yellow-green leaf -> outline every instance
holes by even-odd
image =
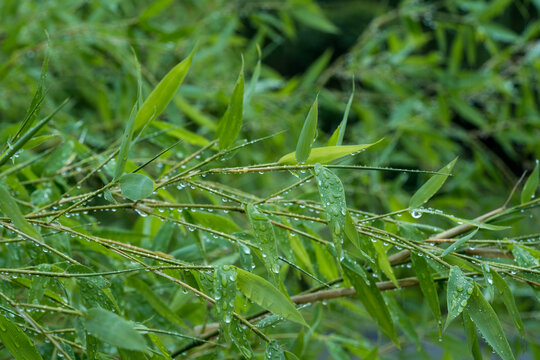
[[[521,195],[521,203],[529,202],[535,193],[539,183],[539,162],[540,161],[536,160],[536,164],[534,169],[530,175],[529,176],[523,188]]]
[[[194,52],[193,50],[192,53],[185,59],[178,64],[166,74],[150,94],[144,102],[137,113],[134,127],[136,134],[139,134],[148,124],[151,120],[159,116],[165,109],[174,96],[181,83],[182,83],[191,65]]]
[[[41,239],[40,233],[31,226],[27,221],[21,212],[16,202],[10,194],[4,184],[0,183],[0,209],[5,215],[9,217],[15,226],[20,230],[26,234],[36,239]]]
[[[218,124],[218,128],[216,133],[216,137],[218,140],[218,146],[220,150],[227,148],[233,143],[240,132],[243,120],[244,81],[244,66],[242,62],[242,66],[234,88],[228,108]]]
[[[317,163],[326,164],[332,161],[348,155],[356,153],[366,149],[377,143],[355,145],[337,146],[330,146],[311,149],[309,156],[304,163],[307,164],[313,164]],[[285,155],[278,160],[278,163],[288,165],[292,165],[299,164],[295,157],[295,153],[290,153]]]
[[[315,139],[317,132],[318,106],[318,97],[317,97],[311,107],[306,118],[298,140],[295,155],[296,162],[300,163],[304,163],[309,159],[310,153],[312,149],[312,145]]]
[[[299,312],[289,298],[282,293],[268,281],[256,275],[241,269],[237,268],[237,284],[238,288],[247,298],[269,311],[286,319],[303,325],[307,325],[301,314]]]
[[[447,179],[449,175],[437,175],[432,176],[424,185],[417,190],[410,200],[409,207],[412,209],[418,208],[430,199],[441,187]],[[446,166],[439,170],[439,172],[450,174],[457,159],[456,158],[448,164]]]

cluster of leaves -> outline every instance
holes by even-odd
[[[517,181],[492,165],[502,161],[482,144],[484,134],[493,134],[506,150],[519,134],[525,152],[534,152],[534,131],[525,135],[522,130],[535,124],[534,92],[528,85],[537,62],[532,42],[539,24],[535,22],[518,35],[492,22],[510,6],[508,1],[460,5],[407,2],[375,18],[347,54],[327,67],[331,55],[325,52],[300,79],[285,80],[261,62],[273,45],[298,35],[303,26],[330,34],[338,31],[314,2],[293,0],[273,3],[204,1],[182,4],[163,0],[146,7],[112,2],[105,4],[68,1],[42,3],[6,1],[0,6],[5,64],[0,70],[4,82],[3,117],[13,120],[2,126],[0,136],[5,144],[0,155],[0,245],[5,256],[0,257],[0,351],[17,359],[63,358],[72,359],[148,359],[237,357],[275,359],[316,358],[323,350],[340,359],[357,356],[370,359],[400,357],[399,350],[428,358],[434,354],[428,344],[438,344],[449,356],[482,358],[487,345],[503,359],[513,359],[525,342],[527,351],[538,351],[534,313],[538,310],[540,280],[538,236],[517,221],[534,215],[540,200],[535,198],[539,177],[538,163],[522,184],[518,201],[510,189]],[[326,138],[320,129],[320,109],[339,111],[341,122]],[[475,159],[454,172],[455,139],[470,147]],[[491,182],[494,201],[479,199],[478,182],[484,171],[494,175]],[[40,75],[15,70],[31,68],[24,59],[36,51],[45,54]],[[34,97],[26,102],[13,84],[30,83],[39,78]],[[472,209],[487,212],[473,220],[449,211],[476,202]],[[257,29],[252,42],[236,33],[242,21]],[[397,165],[412,167],[442,164],[440,153],[449,158],[439,171],[400,169]],[[353,90],[341,92],[325,85],[330,78],[353,84]],[[408,176],[424,183],[410,196],[402,186]],[[49,47],[31,42],[44,27],[50,32]],[[447,180],[455,184],[452,192],[431,201]],[[89,85],[77,86],[61,72],[71,72]],[[474,39],[483,41],[489,55],[477,55]],[[45,13],[41,20],[22,27],[36,11]],[[377,142],[354,145],[364,132]],[[467,132],[455,116],[462,117],[477,130]],[[250,81],[235,49],[242,48]],[[168,17],[169,9],[181,9],[180,20]],[[446,206],[445,211],[424,207],[427,202]],[[83,64],[99,64],[98,77]],[[462,52],[466,54],[470,70],[461,68]],[[348,115],[355,113],[363,121],[352,125]],[[438,51],[425,51],[431,44],[434,33]],[[46,83],[62,85],[47,93]],[[158,83],[152,74],[164,72],[169,69]],[[444,56],[449,38],[452,42],[448,59]],[[454,346],[466,336],[468,347]],[[359,158],[377,166],[356,165]],[[389,174],[400,174],[394,181],[383,178]],[[384,117],[391,120],[373,132]],[[273,133],[290,125],[289,133]],[[49,70],[49,52],[55,53]],[[239,73],[236,82],[228,74]],[[242,134],[256,140],[241,140]]]

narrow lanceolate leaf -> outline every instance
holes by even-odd
[[[328,147],[333,146],[341,146],[343,141],[344,136],[347,124],[349,112],[354,98],[354,79],[353,82],[353,89],[348,101],[344,114],[342,121],[338,127],[332,135],[327,144]]]
[[[316,163],[314,170],[316,179],[317,179],[321,201],[327,215],[328,224],[330,228],[337,254],[341,261],[343,257],[343,250],[342,250],[345,231],[346,217],[346,201],[343,186],[339,178],[331,171]]]
[[[227,265],[215,267],[214,278],[214,294],[216,301],[215,308],[220,324],[220,328],[222,333],[229,343],[231,339],[231,323],[233,319],[233,315],[236,297],[236,285],[237,273],[235,267]]]
[[[392,319],[390,315],[389,311],[373,277],[365,272],[360,266],[346,257],[341,263],[346,278],[348,279],[355,289],[358,297],[364,306],[368,314],[376,321],[383,332],[387,335],[398,345],[398,342]]]
[[[246,208],[246,212],[249,218],[250,223],[262,253],[262,259],[269,273],[275,281],[278,275],[280,268],[278,261],[278,253],[276,243],[274,230],[268,218],[252,204],[248,204]]]
[[[306,118],[298,140],[295,154],[295,158],[297,163],[304,163],[309,159],[310,153],[312,149],[312,145],[315,139],[317,132],[318,104],[318,95],[311,107]]]
[[[392,282],[397,288],[400,288],[396,278],[391,265],[388,259],[384,246],[380,240],[376,240],[373,244],[375,249],[377,253],[377,259],[378,265],[380,269]]]
[[[318,163],[325,164],[329,163],[334,160],[341,158],[345,156],[360,152],[374,145],[380,141],[369,144],[337,146],[331,146],[315,148],[311,149],[309,156],[304,162],[306,164],[314,164]],[[285,155],[278,160],[278,164],[293,165],[300,163],[295,157],[295,153],[290,153]]]
[[[244,81],[244,68],[243,63],[228,107],[225,113],[219,122],[216,137],[218,141],[218,146],[220,150],[227,148],[234,142],[240,132],[243,120]]]
[[[540,161],[536,160],[536,164],[534,169],[530,175],[529,176],[523,188],[521,195],[521,203],[529,202],[534,195],[538,186],[539,182],[539,162]]]
[[[135,122],[135,116],[137,112],[137,104],[135,104],[132,109],[128,122],[123,134],[121,143],[119,151],[116,162],[116,166],[113,181],[118,179],[124,172],[125,165],[127,161],[133,135]]]
[[[267,343],[265,354],[264,356],[264,360],[286,360],[286,358],[284,352],[281,348],[276,340],[271,340],[271,341]]]
[[[463,237],[459,239],[448,247],[444,251],[441,255],[441,257],[443,257],[459,248],[460,246],[464,244],[473,237],[477,233],[478,229],[475,229],[475,230]]]
[[[378,265],[377,261],[378,257],[377,252],[374,246],[372,241],[365,234],[359,235],[354,222],[349,212],[347,210],[346,215],[345,226],[344,231],[346,236],[357,248],[366,261],[370,262],[372,267]]]
[[[453,266],[450,271],[447,292],[447,298],[448,316],[444,328],[446,329],[453,319],[455,319],[465,308],[472,293],[474,288],[472,281],[465,277],[459,267]]]
[[[409,208],[414,209],[419,207],[429,200],[442,186],[448,177],[450,175],[433,175],[425,184],[420,187],[410,200]],[[438,171],[442,173],[450,174],[453,168],[457,158],[456,158],[448,164],[440,170]]]
[[[514,357],[501,325],[495,312],[483,296],[478,288],[475,284],[467,305],[467,309],[470,317],[486,340],[497,354],[504,360],[513,360]]]
[[[256,275],[241,269],[237,268],[237,285],[239,290],[249,299],[260,306],[269,311],[286,319],[303,325],[307,325],[301,314],[287,296],[286,296],[270,283],[264,279]]]
[[[425,258],[420,256],[413,252],[411,256],[412,263],[422,292],[430,307],[433,314],[437,320],[440,328],[441,320],[441,313],[438,295],[436,285],[432,278],[431,269]]]
[[[38,350],[37,349],[25,333],[19,327],[6,317],[0,314],[0,338],[4,347],[10,352],[14,359],[19,360],[41,360],[42,358]]]
[[[120,188],[123,196],[131,200],[137,201],[145,198],[151,195],[154,190],[154,184],[152,180],[146,176],[141,174],[133,173],[122,175],[119,181],[120,183]]]
[[[487,283],[495,287],[502,299],[515,325],[519,332],[522,337],[524,336],[524,326],[518,309],[515,302],[514,296],[507,283],[504,278],[493,269],[489,268],[484,274],[486,278]]]
[[[15,226],[20,230],[26,234],[32,237],[38,239],[42,239],[38,231],[31,225],[27,221],[21,212],[16,202],[10,194],[8,190],[3,183],[0,183],[0,209],[4,214],[4,215],[8,216]]]
[[[166,74],[150,94],[144,102],[137,113],[134,126],[135,134],[139,134],[149,123],[153,119],[159,116],[165,109],[176,93],[177,90],[187,74],[192,62],[194,51],[188,56],[188,57],[178,64]]]
[[[467,339],[467,344],[472,355],[474,360],[482,360],[482,354],[478,342],[478,338],[476,329],[474,324],[470,318],[467,309],[464,309],[462,315],[464,327]]]
[[[99,308],[92,308],[87,311],[84,318],[84,325],[87,331],[97,338],[114,346],[125,349],[145,352],[147,349],[144,338],[140,333],[135,330],[133,325],[121,317],[109,311]]]

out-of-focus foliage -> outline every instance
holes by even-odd
[[[538,76],[540,68],[540,1],[463,1],[165,0],[149,1],[1,0],[0,5],[0,248],[0,354],[18,359],[51,358],[93,359],[246,358],[274,359],[359,358],[381,359],[486,356],[492,350],[505,359],[538,356],[539,241],[537,188],[540,128]]]

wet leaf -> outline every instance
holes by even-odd
[[[302,325],[307,325],[303,318],[289,298],[282,293],[269,282],[262,278],[256,275],[241,269],[237,269],[237,281],[238,289],[249,299],[260,306],[269,311],[284,318]]]
[[[220,329],[226,340],[230,342],[232,337],[231,334],[231,324],[233,320],[233,314],[235,309],[237,272],[235,267],[227,265],[223,265],[215,268],[214,277],[214,297],[216,301],[215,307],[217,316],[220,323]]]
[[[521,195],[521,204],[526,203],[532,199],[538,187],[539,181],[539,162],[540,161],[536,160],[536,164],[534,169],[529,176],[523,188]]]
[[[341,146],[343,141],[344,136],[347,124],[348,117],[350,110],[354,97],[354,79],[353,81],[353,89],[348,101],[341,123],[332,135],[327,144],[327,147],[334,146]]]
[[[232,94],[228,108],[218,124],[218,128],[216,133],[216,137],[218,140],[218,146],[220,150],[227,148],[234,142],[240,132],[243,120],[244,83],[244,66],[242,61],[242,66]]]
[[[135,173],[130,173],[122,176],[119,181],[121,190],[123,196],[131,200],[137,201],[149,197],[153,193],[154,189],[154,184],[152,180],[148,177],[144,175]]]
[[[3,182],[0,182],[0,209],[5,215],[9,217],[15,226],[24,233],[36,239],[41,239],[39,232],[31,225],[28,222],[21,212],[15,200],[10,194],[8,190],[5,186]]]
[[[279,345],[277,341],[273,340],[271,340],[271,341],[267,343],[266,349],[264,357],[264,360],[286,360],[286,358],[284,352]]]
[[[437,175],[432,176],[425,184],[421,186],[411,198],[409,204],[409,208],[414,209],[418,208],[430,199],[442,186],[448,177],[450,175]],[[448,164],[440,170],[438,172],[450,174],[458,158],[456,158]]]
[[[14,323],[6,317],[0,314],[0,338],[4,347],[8,349],[12,356],[17,360],[41,360],[42,358],[38,350],[37,349],[25,333]]]
[[[331,146],[315,148],[311,149],[309,156],[304,163],[307,164],[315,164],[317,163],[326,164],[332,161],[364,150],[378,143],[378,142],[368,144],[353,145],[337,146]],[[293,165],[300,163],[295,158],[295,153],[288,153],[278,160],[278,164]]]
[[[248,216],[256,239],[261,251],[262,260],[266,267],[268,272],[276,283],[280,268],[278,260],[278,253],[276,243],[275,234],[271,223],[264,213],[260,212],[253,204],[248,204],[246,207],[246,212]]]
[[[411,256],[412,263],[422,292],[429,305],[432,312],[439,325],[439,328],[441,328],[442,321],[441,320],[441,313],[439,301],[436,284],[433,280],[431,268],[424,257],[421,257],[412,251]]]
[[[446,329],[453,319],[455,319],[465,308],[472,293],[473,293],[474,287],[472,281],[465,277],[459,267],[453,266],[450,270],[447,292],[447,300],[448,314],[444,329]]]
[[[464,236],[453,243],[447,248],[446,248],[440,256],[443,257],[459,248],[460,246],[464,244],[473,237],[477,233],[478,229],[475,229],[470,233]]]

